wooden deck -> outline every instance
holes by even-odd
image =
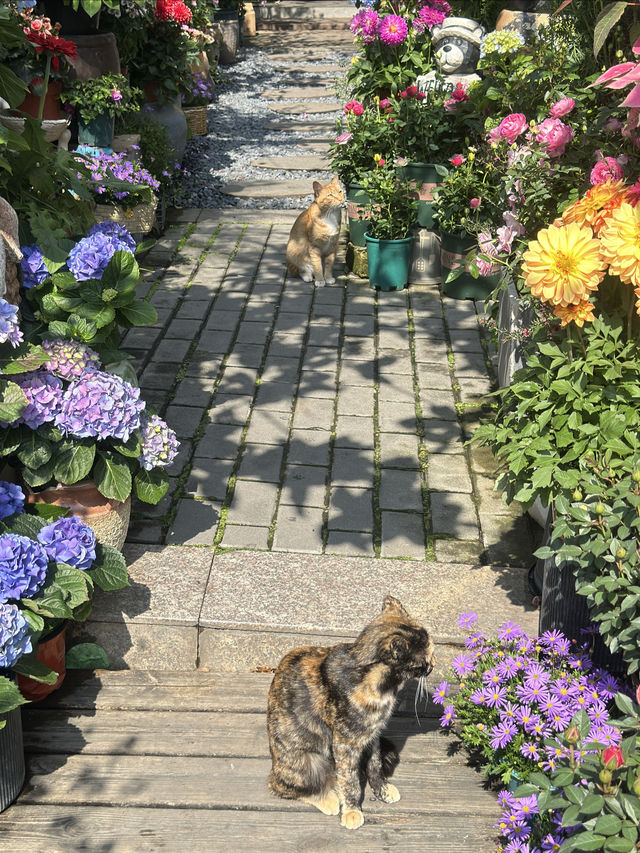
[[[0,850],[16,853],[50,853],[134,851],[238,852],[255,849],[265,853],[296,851],[363,853],[398,850],[426,853],[489,853],[498,812],[493,794],[483,788],[482,777],[468,766],[455,738],[440,733],[435,716],[426,714],[416,721],[411,695],[405,698],[387,733],[400,749],[401,761],[393,777],[403,799],[391,807],[373,800],[368,789],[364,797],[365,825],[355,833],[341,828],[337,817],[325,817],[311,807],[271,797],[265,783],[270,765],[265,724],[266,697],[272,675],[263,673],[164,673],[117,671],[76,679],[69,678],[54,700],[23,710],[28,769],[27,781],[18,801],[0,816]]]

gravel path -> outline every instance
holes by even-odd
[[[295,139],[317,136],[317,133],[304,132],[304,125],[311,120],[331,118],[325,114],[309,114],[305,116],[282,116],[269,109],[269,101],[261,96],[262,91],[296,85],[304,86],[317,81],[317,76],[307,81],[299,75],[294,83],[288,72],[280,71],[263,51],[245,47],[239,49],[238,60],[233,66],[222,66],[222,80],[217,86],[215,102],[208,107],[208,135],[193,138],[188,142],[183,164],[187,171],[181,206],[197,208],[232,208],[237,207],[283,209],[301,209],[307,207],[313,195],[301,198],[246,199],[229,196],[220,191],[221,184],[236,181],[270,181],[311,178],[308,172],[300,170],[267,170],[250,166],[251,161],[259,157],[276,155],[305,156],[309,153],[296,146]],[[267,128],[268,123],[278,121],[300,122],[301,131],[293,135],[288,131],[274,131]],[[322,62],[346,65],[352,54],[344,51],[328,50]],[[329,97],[313,99],[328,102],[333,100],[334,80],[327,74]],[[329,172],[321,174],[329,180]]]

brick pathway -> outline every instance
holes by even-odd
[[[342,276],[334,286],[317,289],[285,275],[284,250],[295,211],[184,211],[147,258],[149,298],[160,314],[156,327],[130,330],[123,344],[135,356],[145,399],[167,418],[183,445],[171,469],[171,491],[157,507],[136,503],[128,541],[149,544],[181,544],[454,562],[529,565],[533,548],[530,523],[517,507],[507,508],[492,490],[491,457],[486,451],[464,447],[479,417],[478,398],[490,390],[491,350],[481,332],[474,302],[442,299],[436,288],[411,288],[401,293],[376,293],[363,281]]]

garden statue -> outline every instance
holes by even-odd
[[[15,210],[6,200],[0,197],[0,296],[12,305],[19,305],[19,283],[17,265],[23,256],[20,249],[18,229],[18,218]]]
[[[439,72],[432,72],[417,78],[418,89],[425,90],[432,87],[438,76],[444,75],[454,85],[461,81],[466,88],[470,83],[481,80],[476,70],[480,55],[480,45],[486,29],[470,18],[448,17],[439,25],[434,26],[431,32],[432,44]]]

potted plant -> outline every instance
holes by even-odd
[[[411,230],[415,221],[417,202],[412,196],[407,182],[399,182],[395,166],[375,154],[375,169],[363,177],[363,186],[371,200],[362,207],[370,225],[365,236],[366,243],[370,286],[385,291],[403,289],[407,282],[412,243]]]
[[[193,74],[188,92],[182,96],[183,111],[187,119],[187,123],[193,135],[207,135],[207,106],[213,98],[214,86],[209,73],[200,73]]]
[[[113,139],[115,117],[130,112],[139,111],[142,91],[129,85],[122,74],[109,73],[87,80],[76,80],[65,87],[64,98],[65,102],[75,109],[78,120],[78,142],[82,145],[106,148],[110,146]]]

